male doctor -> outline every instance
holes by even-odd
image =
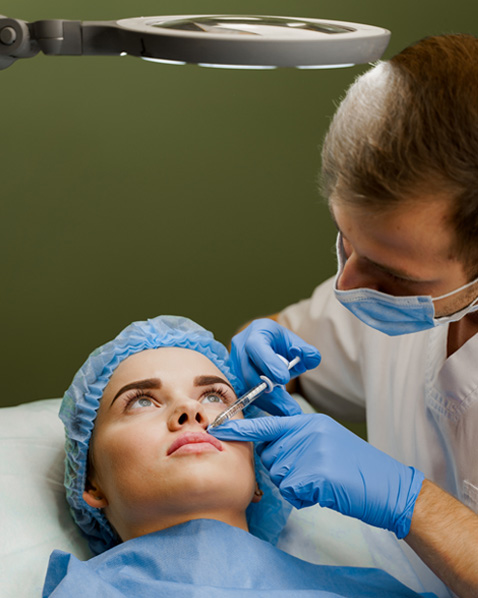
[[[322,183],[337,230],[338,276],[318,286],[312,296],[267,319],[257,320],[233,338],[232,353],[236,366],[250,385],[257,383],[262,372],[278,383],[287,383],[290,374],[275,353],[289,357],[301,355],[299,389],[318,410],[335,417],[357,419],[366,411],[369,443],[362,441],[326,415],[304,415],[282,388],[265,395],[260,406],[280,417],[228,422],[211,432],[222,439],[261,441],[260,456],[284,496],[298,508],[318,503],[393,532],[407,543],[452,592],[461,597],[478,596],[478,334],[478,39],[464,34],[426,38],[386,62],[381,62],[356,81],[339,107],[325,139],[322,156]],[[322,364],[314,370],[320,358],[315,345],[323,352]],[[452,595],[443,585],[442,596]]]

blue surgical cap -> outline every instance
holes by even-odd
[[[76,375],[64,396],[60,410],[60,417],[64,424],[66,437],[65,480],[66,495],[73,518],[88,540],[91,549],[94,554],[99,554],[121,542],[101,509],[91,507],[83,500],[87,474],[88,449],[99,405],[105,388],[118,365],[129,356],[142,351],[162,347],[179,347],[197,351],[209,358],[228,379],[239,396],[245,390],[241,379],[234,373],[228,352],[222,344],[215,340],[212,333],[187,318],[176,316],[160,316],[155,318],[133,323],[127,327],[113,340],[93,351]],[[282,498],[259,459],[256,456],[256,476],[264,495],[261,501],[250,505],[246,513],[251,533],[272,543],[276,542],[290,512],[290,506]],[[245,417],[256,416],[262,414],[257,408],[249,407]]]

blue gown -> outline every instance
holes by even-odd
[[[339,597],[368,598],[416,598],[420,596],[432,598],[434,594],[417,594],[386,573],[378,569],[314,565],[293,557],[247,532],[218,521],[202,519],[193,521],[127,541],[85,562],[63,551],[54,551],[51,555],[42,598],[83,598],[87,596],[100,596],[104,598],[130,598],[134,596],[162,598],[276,598],[293,596],[300,598],[335,598]]]

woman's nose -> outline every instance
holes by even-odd
[[[168,426],[171,431],[179,430],[184,426],[194,424],[199,425],[203,428],[206,429],[210,422],[203,405],[199,401],[191,399],[184,399],[179,402],[173,409],[168,420]]]
[[[379,290],[380,283],[368,269],[366,265],[362,263],[353,252],[348,257],[345,263],[341,274],[337,282],[337,286],[338,290],[349,290],[363,288],[367,288]]]

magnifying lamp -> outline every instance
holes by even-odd
[[[182,64],[193,63],[208,66],[239,68],[273,68],[277,67],[330,68],[371,62],[379,59],[388,45],[390,34],[388,30],[373,26],[347,22],[295,17],[229,15],[176,15],[122,19],[115,21],[42,20],[30,23],[0,15],[0,69],[8,68],[16,59],[33,57],[40,51],[47,55],[131,55],[154,61]]]

